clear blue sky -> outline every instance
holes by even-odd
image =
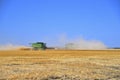
[[[24,44],[26,45],[31,42],[40,41],[44,41],[49,44],[56,42],[54,41],[58,39],[58,37],[64,34],[70,39],[83,36],[82,37],[88,40],[97,40],[101,41],[110,47],[120,47],[120,1],[118,0],[0,0],[0,44],[12,43],[15,44]]]

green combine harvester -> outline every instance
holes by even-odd
[[[46,47],[46,43],[40,42],[35,42],[37,43],[32,43],[32,49],[35,50],[44,50],[48,47]]]

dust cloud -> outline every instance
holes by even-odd
[[[0,45],[0,50],[14,50],[19,49],[27,46],[21,45],[9,44],[3,44],[5,45]]]
[[[63,48],[64,47],[66,49],[71,49],[75,50],[73,49],[78,50],[98,50],[107,49],[107,47],[103,42],[96,40],[87,40],[83,38],[71,39],[72,40],[68,39],[66,39],[68,38],[64,36],[60,38],[60,44],[64,44]]]

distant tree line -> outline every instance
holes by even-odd
[[[113,47],[111,48],[107,48],[110,49],[120,49],[120,47]]]

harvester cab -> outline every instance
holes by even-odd
[[[46,43],[40,42],[35,42],[37,43],[32,43],[32,49],[35,50],[44,50],[48,47],[46,47]]]

